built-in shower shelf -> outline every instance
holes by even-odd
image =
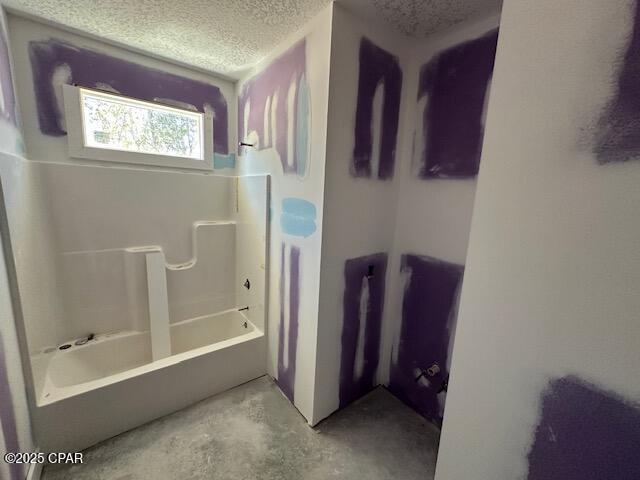
[[[165,267],[169,270],[176,271],[187,270],[195,266],[198,257],[197,252],[197,230],[200,228],[236,226],[236,221],[230,220],[224,220],[222,221],[197,221],[193,223],[191,228],[192,250],[192,256],[188,261],[179,263],[165,263]],[[136,246],[125,248],[124,250],[129,253],[144,253],[163,252],[163,248],[158,245],[144,245],[142,246]]]
[[[157,252],[162,251],[162,247],[153,245],[148,245],[150,246],[143,246],[129,247],[125,249],[126,252],[131,253],[144,253]]]
[[[221,225],[219,226],[230,225],[235,225],[237,221],[229,220],[227,221],[202,221],[194,222],[194,226],[198,227],[201,226],[216,226]]]

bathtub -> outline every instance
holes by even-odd
[[[264,334],[240,311],[234,309],[182,321],[170,325],[171,356],[152,362],[150,331],[129,331],[100,335],[84,345],[74,345],[64,350],[48,350],[32,357],[37,403],[34,414],[37,418],[35,423],[41,451],[77,451],[159,417],[180,409],[212,395],[265,374],[266,356]]]

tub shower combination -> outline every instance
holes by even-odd
[[[191,259],[181,263],[169,263],[161,246],[149,245],[94,251],[68,252],[62,255],[67,274],[72,276],[76,265],[126,265],[121,269],[114,267],[107,275],[129,277],[120,279],[142,305],[143,321],[133,322],[133,329],[99,333],[69,339],[60,345],[50,346],[31,355],[38,432],[42,451],[76,451],[264,374],[266,362],[265,322],[266,258],[268,231],[268,177],[245,177],[235,180],[231,204],[235,207],[230,219],[194,222],[191,231]],[[213,278],[233,283],[224,301],[206,295]],[[183,303],[184,292],[192,292],[189,300]],[[234,308],[224,308],[234,301]],[[220,254],[223,245],[225,254]]]

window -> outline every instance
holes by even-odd
[[[65,85],[64,90],[64,97],[70,157],[108,161],[188,168],[211,169],[212,147],[212,118],[201,113],[129,98],[113,94]]]
[[[150,103],[127,99],[113,95],[80,89],[84,131],[84,145],[92,147],[198,159],[203,160],[202,143],[202,114],[179,110]]]

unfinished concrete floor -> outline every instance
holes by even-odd
[[[333,415],[312,429],[267,376],[248,383],[108,440],[86,450],[83,464],[66,467],[45,467],[44,480],[90,479],[95,480],[136,480],[140,479],[167,480],[197,479],[218,480],[270,480],[385,479],[404,480],[433,479],[439,434],[438,430],[382,388],[378,388],[362,399]]]

